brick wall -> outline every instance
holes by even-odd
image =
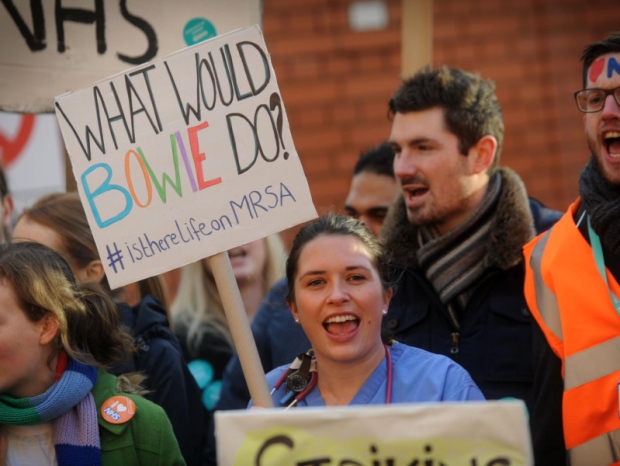
[[[585,45],[620,27],[620,4],[614,0],[523,0],[512,2],[501,0],[434,0],[433,51],[434,64],[460,67],[494,80],[505,117],[506,133],[501,163],[514,169],[522,176],[530,193],[552,207],[563,210],[576,195],[579,171],[587,159],[581,116],[574,104],[572,94],[581,87],[579,55]],[[354,32],[349,29],[347,15],[349,0],[263,0],[263,30],[286,108],[294,141],[308,179],[318,213],[340,210],[348,190],[351,171],[359,152],[389,137],[390,124],[386,117],[388,99],[400,82],[401,0],[386,0],[389,11],[389,26],[382,31]],[[288,244],[297,227],[282,234]]]

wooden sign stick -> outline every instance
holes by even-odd
[[[269,408],[274,406],[269,389],[248,320],[227,252],[221,252],[208,258],[221,299],[232,336],[254,406]]]

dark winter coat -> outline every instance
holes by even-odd
[[[184,361],[178,341],[170,329],[165,310],[157,300],[151,296],[147,296],[133,308],[125,303],[117,303],[123,324],[130,329],[137,347],[134,358],[121,366],[112,368],[111,373],[118,375],[130,372],[142,372],[147,378],[142,385],[150,392],[144,397],[163,408],[170,420],[184,458],[188,465],[202,465],[204,461],[204,443],[206,436],[200,390],[195,380]]]
[[[465,310],[459,316],[461,326],[456,345],[452,334],[456,332],[449,317],[447,309],[417,264],[417,228],[408,221],[403,200],[399,198],[390,210],[382,231],[391,263],[395,265],[399,278],[383,327],[394,336],[397,341],[450,357],[466,369],[488,400],[509,397],[522,398],[530,408],[533,376],[532,351],[532,318],[527,308],[523,292],[524,272],[522,246],[535,236],[536,232],[546,229],[558,220],[562,213],[549,210],[533,199],[528,199],[523,183],[515,173],[502,167],[502,187],[487,241],[486,271],[474,286],[474,290]]]

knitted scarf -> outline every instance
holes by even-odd
[[[501,192],[502,182],[500,173],[496,173],[489,181],[488,189],[480,205],[459,227],[440,237],[436,230],[426,227],[420,227],[418,233],[418,241],[420,248],[417,252],[417,258],[421,268],[444,304],[450,308],[454,324],[458,330],[458,320],[454,314],[454,310],[459,311],[464,309],[471,294],[471,285],[477,281],[486,269],[483,259],[486,253],[486,243],[495,209],[493,208],[497,201]]]
[[[620,185],[615,185],[606,180],[601,172],[598,164],[594,158],[592,157],[581,172],[579,187],[580,194],[583,205],[590,218],[593,230],[600,236],[603,245],[616,255],[620,254]]]
[[[44,393],[35,397],[18,399],[4,394],[0,395],[0,424],[17,425],[29,425],[52,422],[52,433],[58,465],[63,466],[74,465],[101,466],[101,455],[97,417],[97,410],[91,390],[97,379],[97,369],[70,359],[67,368],[59,379]]]

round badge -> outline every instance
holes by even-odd
[[[183,31],[184,41],[188,46],[193,45],[216,36],[217,35],[215,27],[209,20],[202,18],[194,18],[187,22]]]
[[[132,419],[136,412],[136,407],[134,401],[125,396],[115,396],[106,400],[101,407],[101,414],[104,420],[113,424],[122,424],[127,422]]]

